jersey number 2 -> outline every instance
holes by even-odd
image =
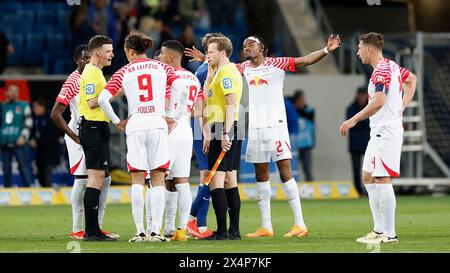
[[[140,97],[139,97],[141,102],[147,102],[153,100],[152,86],[152,82],[151,77],[149,74],[144,74],[139,76],[138,75],[138,80],[139,88],[141,91],[145,91],[145,95],[140,95]]]

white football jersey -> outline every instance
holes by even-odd
[[[138,59],[124,66],[113,75],[104,89],[108,90],[113,96],[122,88],[128,102],[128,122],[126,126],[126,134],[128,135],[136,131],[160,128],[167,130],[167,124],[164,118],[166,114],[165,109],[165,101],[166,97],[170,97],[170,88],[166,88],[171,85],[178,78],[173,68],[161,62],[150,59]]]
[[[400,67],[398,64],[391,60],[385,58],[380,60],[373,72],[370,79],[368,87],[369,103],[370,103],[374,100],[376,92],[383,92],[387,95],[383,106],[374,115],[370,117],[370,127],[372,128],[387,125],[391,125],[397,127],[402,127],[403,100],[403,92],[402,85],[409,76],[410,72],[404,68]]]
[[[78,123],[80,118],[78,109],[78,105],[80,86],[80,81],[81,75],[78,70],[74,70],[68,77],[64,83],[56,99],[56,101],[65,105],[69,105],[71,113],[71,117],[70,121],[68,125],[73,132],[78,135]]]
[[[174,68],[176,74],[180,79],[184,88],[180,97],[180,101],[176,108],[179,112],[180,117],[178,122],[188,123],[190,127],[191,119],[191,114],[193,110],[195,102],[199,99],[202,100],[204,99],[203,92],[199,81],[195,75],[189,71],[182,68]],[[170,93],[177,92],[173,87]]]
[[[287,126],[285,107],[284,101],[283,90],[285,75],[285,71],[295,71],[295,67],[294,58],[285,57],[281,58],[266,58],[263,64],[255,68],[249,60],[236,65],[239,70],[245,77],[248,84],[249,92],[249,128],[262,128],[283,126]]]

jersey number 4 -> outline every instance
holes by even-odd
[[[151,101],[153,100],[152,85],[151,75],[147,74],[143,74],[143,75],[138,76],[138,80],[139,88],[140,91],[144,91],[145,94],[139,97],[141,102],[146,102]]]

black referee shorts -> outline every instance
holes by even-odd
[[[109,127],[107,122],[99,121],[90,121],[82,119],[80,126],[79,137],[84,151],[86,164],[86,169],[103,170],[108,170],[110,162],[110,151],[109,146],[110,134]]]
[[[237,122],[235,121],[232,129],[229,133],[231,139],[232,137],[232,144],[230,150],[227,151],[219,166],[218,167],[217,171],[232,171],[234,170],[239,171],[240,167],[240,161],[242,140],[237,140]],[[213,167],[222,150],[221,144],[221,140],[223,127],[223,123],[214,123],[211,129],[211,133],[212,139],[210,145],[208,156],[208,169],[212,170]]]

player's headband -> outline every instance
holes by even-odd
[[[253,41],[257,43],[262,46],[262,42],[257,37],[251,36],[247,38],[246,38],[243,44],[245,45],[245,44],[248,40]]]

